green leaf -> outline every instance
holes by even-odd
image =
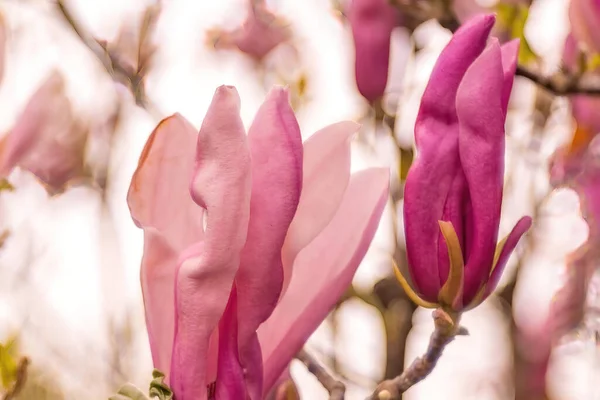
[[[116,395],[111,396],[108,400],[148,400],[148,397],[138,388],[132,384],[128,383],[120,388]]]
[[[157,398],[160,400],[173,400],[173,393],[166,383],[164,383],[164,379],[165,375],[160,371],[158,369],[154,369],[153,374],[153,378],[154,378],[150,384],[150,398]]]

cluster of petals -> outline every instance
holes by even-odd
[[[348,286],[373,237],[388,196],[389,174],[387,169],[377,167],[350,174],[350,138],[359,129],[356,123],[342,122],[327,126],[302,142],[300,130],[285,89],[273,88],[256,114],[247,134],[240,118],[240,99],[235,88],[221,85],[216,91],[199,132],[181,115],[176,114],[163,120],[150,136],[142,153],[128,193],[128,202],[134,222],[145,231],[141,277],[148,333],[155,367],[164,372],[177,400],[265,398],[287,372],[288,364],[325,317]]]
[[[397,271],[398,278],[416,302],[426,307],[441,307],[458,313],[478,305],[495,289],[508,259],[522,236],[530,227],[532,218],[522,217],[507,236],[497,244],[501,211],[504,173],[505,125],[508,103],[514,79],[519,44],[516,40],[500,46],[498,39],[488,37],[496,19],[493,15],[481,15],[471,19],[458,29],[439,57],[423,95],[415,126],[417,156],[407,175],[404,202],[404,218],[407,254],[412,285]]]

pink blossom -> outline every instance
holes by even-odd
[[[14,168],[18,166],[33,173],[46,187],[50,193],[56,193],[62,191],[67,184],[80,177],[83,173],[84,151],[87,138],[87,130],[85,126],[74,119],[71,106],[65,94],[65,83],[63,78],[58,72],[54,71],[32,96],[10,132],[1,140],[2,151],[0,161],[0,174],[7,176]]]
[[[141,274],[148,330],[155,367],[165,372],[178,400],[206,399],[210,391],[218,399],[244,398],[259,399],[269,393],[302,345],[322,321],[349,284],[372,239],[387,198],[389,174],[386,169],[373,168],[350,175],[349,138],[359,128],[351,121],[333,124],[317,132],[304,143],[285,89],[273,89],[258,111],[247,137],[239,115],[240,100],[234,87],[221,86],[216,92],[199,133],[179,114],[163,120],[149,138],[131,183],[128,199],[133,219],[144,231],[145,242]]]
[[[214,43],[216,48],[230,48],[235,47],[240,51],[257,60],[261,60],[277,46],[289,40],[291,36],[291,31],[286,21],[270,12],[263,1],[247,0],[248,14],[246,19],[242,26],[230,32],[225,32],[218,29],[209,32],[209,38]]]
[[[423,95],[415,127],[415,135],[418,154],[407,176],[404,203],[404,215],[409,271],[417,293],[412,296],[425,305],[436,308],[438,302],[444,306],[458,311],[477,304],[489,295],[497,285],[506,262],[521,237],[531,226],[531,218],[523,217],[504,240],[497,244],[503,189],[505,134],[504,128],[508,103],[515,73],[518,41],[512,41],[501,47],[495,38],[487,45],[488,36],[496,18],[492,15],[481,15],[470,20],[457,31],[438,59]]]
[[[356,82],[359,92],[371,104],[382,97],[387,84],[390,53],[390,47],[392,30],[401,22],[399,11],[387,0],[352,0],[348,12],[348,18],[351,26],[355,48],[355,68]]]

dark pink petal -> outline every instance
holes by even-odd
[[[502,250],[500,254],[494,269],[487,282],[484,294],[484,298],[490,295],[494,290],[499,282],[505,266],[510,256],[517,245],[521,237],[528,231],[532,224],[532,218],[527,216],[520,219],[509,234]],[[469,302],[475,295],[471,295],[468,300]]]
[[[263,379],[260,367],[262,360],[256,330],[271,314],[277,303],[283,286],[282,247],[289,227],[298,206],[302,185],[302,158],[303,150],[300,129],[290,104],[287,89],[276,88],[271,90],[265,101],[258,111],[248,134],[252,169],[252,191],[247,241],[241,255],[241,264],[236,276],[235,285],[237,289],[238,338],[240,346],[240,357],[242,366],[247,370],[245,375],[250,399],[261,400]]]
[[[386,0],[352,0],[348,13],[348,17],[352,30],[355,48],[355,72],[358,89],[362,96],[371,103],[383,96],[387,83],[390,52],[391,33],[400,21],[399,11]]]
[[[189,194],[189,183],[193,171],[197,130],[182,116],[176,114],[161,121],[149,137],[140,157],[137,169],[133,175],[127,198],[129,208],[133,219],[137,226],[144,229],[144,250],[140,274],[146,317],[146,323],[150,339],[154,365],[168,376],[171,360],[175,314],[174,305],[174,287],[178,256],[181,251],[191,244],[201,239],[203,211],[192,200]]]
[[[287,233],[282,252],[282,257],[284,269],[284,277],[283,292],[287,287],[291,277],[294,260],[299,252],[314,239],[331,220],[337,211],[346,189],[350,176],[350,136],[358,131],[359,125],[353,122],[346,121],[327,126],[310,136],[303,144],[303,177],[302,190],[297,211]]]
[[[515,74],[518,60],[518,56],[520,41],[519,39],[515,39],[501,46],[502,64],[504,75],[504,80],[501,103],[504,114],[506,115],[508,106],[515,77]]]
[[[234,87],[222,86],[217,89],[202,125],[198,137],[195,172],[190,187],[192,198],[207,211],[207,224],[203,241],[188,248],[180,258],[181,262],[177,274],[175,292],[176,318],[170,383],[177,400],[205,400],[207,396],[207,385],[211,383],[213,363],[208,359],[210,338],[224,312],[240,262],[240,254],[246,241],[250,208],[251,176],[250,158],[245,132],[239,115],[240,99]]]
[[[239,348],[238,343],[238,321],[237,308],[238,301],[237,292],[234,286],[231,292],[231,294],[223,315],[219,324],[219,343],[218,366],[215,395],[216,399],[245,399],[247,396],[244,374],[239,362],[238,352]],[[262,362],[259,358],[259,363],[258,367],[261,367]]]
[[[504,77],[502,65],[501,50],[497,40],[493,39],[492,43],[472,65],[467,72],[459,88],[456,100],[460,131],[459,138],[460,160],[468,185],[472,223],[470,227],[470,242],[465,246],[470,249],[465,258],[464,300],[467,305],[488,277],[491,269],[497,241],[503,190],[505,134],[504,126],[505,115],[502,109],[502,99],[504,84]]]
[[[353,276],[368,248],[377,228],[384,207],[388,199],[389,179],[389,169],[377,168],[358,172],[352,176],[339,210],[331,222],[297,257],[290,286],[271,316],[259,329],[258,333],[263,353],[264,371],[264,383],[263,390],[267,393],[304,343],[324,319],[351,282]]]
[[[438,242],[441,241],[438,222],[443,217],[445,205],[449,196],[452,184],[461,168],[458,152],[458,123],[455,104],[457,90],[465,72],[485,47],[488,35],[496,18],[492,15],[484,15],[471,20],[459,29],[441,54],[434,68],[429,82],[423,95],[415,127],[415,138],[418,151],[417,157],[409,171],[406,182],[404,205],[404,215],[407,251],[411,276],[418,292],[428,301],[436,301],[438,292],[441,286],[439,280]],[[448,259],[440,255],[439,259],[444,265],[443,269],[447,270]],[[457,230],[458,221],[450,220]]]

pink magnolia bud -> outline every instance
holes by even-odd
[[[352,30],[355,48],[355,71],[357,87],[362,96],[371,104],[382,97],[387,84],[390,53],[390,47],[392,30],[400,23],[400,15],[397,9],[387,0],[352,0],[348,13],[348,17]]]

